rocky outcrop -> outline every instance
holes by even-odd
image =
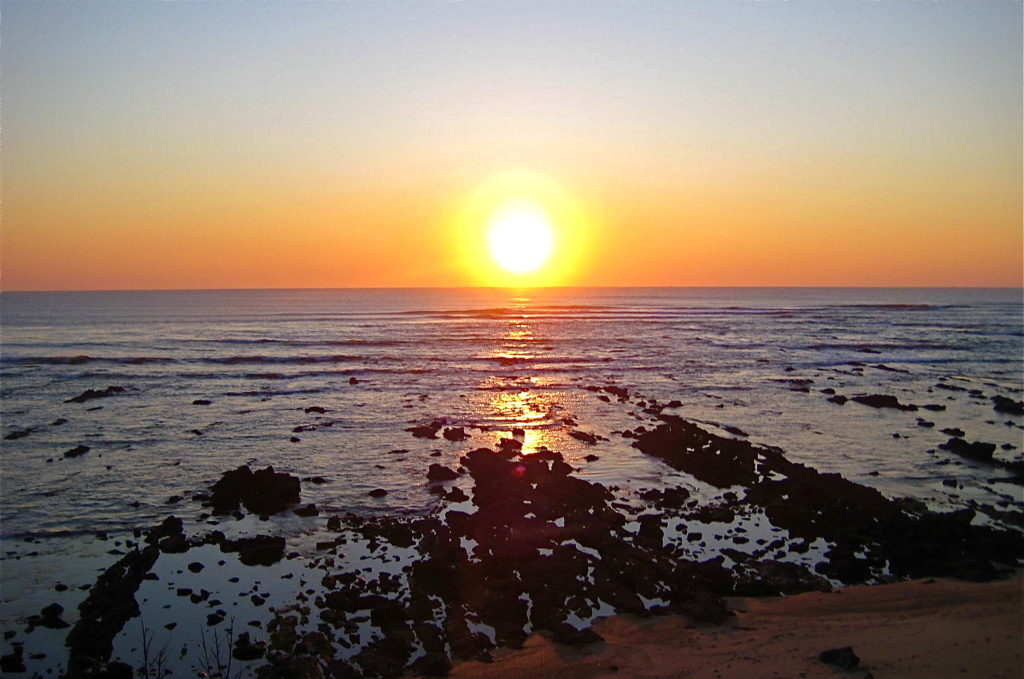
[[[731,502],[736,507],[746,506],[764,511],[772,524],[810,542],[820,537],[834,543],[817,569],[821,574],[845,582],[863,582],[887,566],[893,574],[903,577],[945,576],[969,579],[989,579],[998,575],[998,565],[1014,564],[1024,553],[1024,539],[1019,532],[972,525],[973,510],[940,514],[908,501],[890,500],[876,490],[850,482],[837,474],[824,474],[786,459],[780,450],[714,435],[676,416],[663,416],[664,423],[652,431],[638,434],[633,445],[704,482],[722,488],[739,485],[747,487],[745,499]]]
[[[159,554],[158,548],[152,545],[130,552],[101,575],[91,589],[89,595],[79,606],[80,618],[67,636],[65,643],[69,651],[66,679],[90,676],[110,658],[114,639],[128,620],[139,615],[140,611],[134,595],[142,581],[155,562]]]

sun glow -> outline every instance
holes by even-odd
[[[551,178],[529,170],[517,169],[503,171],[488,178],[469,195],[456,214],[452,234],[462,268],[472,277],[474,284],[514,288],[572,284],[586,259],[591,221],[578,202],[573,199]]]
[[[487,238],[490,253],[494,260],[506,271],[517,274],[524,274],[534,272],[546,263],[551,254],[554,242],[554,236],[551,224],[544,210],[534,203],[526,200],[516,200],[501,204],[488,221]]]

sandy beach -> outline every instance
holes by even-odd
[[[778,677],[899,677],[905,679],[945,677],[1016,678],[1024,673],[1022,613],[1023,580],[1017,579],[985,583],[925,579],[887,585],[850,587],[830,593],[814,592],[779,598],[740,598],[729,601],[737,617],[722,626],[695,626],[682,615],[642,619],[628,616],[605,619],[594,628],[606,640],[581,649],[569,649],[534,634],[521,650],[497,657],[494,663],[467,662],[456,666],[451,676],[463,678],[512,679],[541,676],[577,679],[600,677],[744,679]],[[820,651],[849,645],[860,658],[859,669],[841,670],[817,660]]]

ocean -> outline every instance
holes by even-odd
[[[609,488],[627,506],[646,491],[685,486],[693,498],[714,502],[717,490],[641,451],[622,432],[657,419],[642,411],[655,402],[713,434],[783,450],[787,459],[879,491],[887,498],[910,497],[935,512],[977,509],[974,524],[1020,528],[1023,508],[1020,485],[998,481],[1002,469],[939,448],[953,438],[995,444],[994,461],[1009,469],[1022,455],[1022,416],[996,406],[996,397],[1019,402],[1024,392],[1024,305],[1018,289],[587,288],[518,290],[436,289],[78,292],[6,292],[0,295],[0,419],[2,423],[2,623],[12,630],[52,601],[61,601],[69,624],[94,577],[128,551],[134,528],[153,526],[172,513],[200,533],[218,524],[195,496],[208,491],[224,472],[246,463],[303,478],[301,501],[319,507],[320,517],[278,516],[258,523],[259,533],[284,536],[304,559],[331,514],[425,518],[444,501],[423,475],[431,463],[457,469],[465,452],[516,437],[525,455],[545,448],[561,453],[577,478]],[[409,429],[443,419],[443,428],[463,427],[466,441],[414,437]],[[894,396],[901,407],[874,407],[846,399],[870,395]],[[697,559],[718,555],[723,545],[711,539],[687,552]],[[59,665],[59,639],[37,669]],[[98,398],[71,399],[116,387]]]

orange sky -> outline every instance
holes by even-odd
[[[421,6],[404,13],[385,5],[254,5],[5,3],[0,46],[3,59],[3,165],[0,285],[4,289],[93,289],[453,286],[508,283],[508,277],[489,278],[465,246],[467,204],[496,176],[520,170],[555,188],[541,196],[513,186],[505,197],[538,200],[566,238],[543,281],[567,285],[798,286],[1019,286],[1023,284],[1020,3],[951,3],[936,5],[764,6],[754,3],[617,7],[571,2],[561,14],[539,4]]]

